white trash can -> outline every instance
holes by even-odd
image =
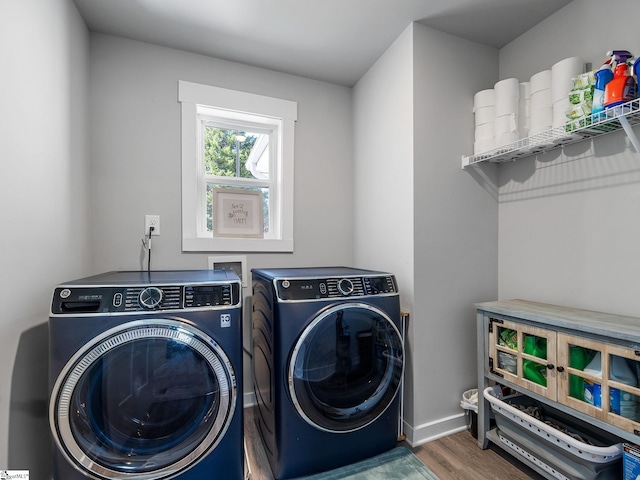
[[[477,427],[478,398],[478,389],[471,389],[464,392],[461,401],[460,406],[464,409],[467,416],[467,426],[471,433],[474,438],[477,438],[478,434]]]

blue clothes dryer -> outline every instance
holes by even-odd
[[[285,269],[252,269],[253,299],[252,325],[253,339],[254,385],[257,403],[255,418],[275,479],[288,479],[337,468],[375,455],[395,447],[397,443],[399,410],[399,390],[404,367],[399,298],[395,277],[388,273],[342,267]]]
[[[204,270],[197,271],[112,272],[65,283],[55,287],[49,321],[50,339],[50,425],[54,441],[54,480],[119,479],[240,480],[244,478],[242,379],[242,343],[241,282],[233,272]]]

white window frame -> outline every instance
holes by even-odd
[[[293,252],[294,133],[294,128],[297,117],[297,102],[184,81],[178,81],[178,99],[181,104],[182,155],[182,251],[253,252]],[[263,119],[266,125],[277,130],[276,141],[270,148],[275,158],[271,159],[274,171],[269,170],[273,181],[270,192],[270,233],[263,238],[229,238],[213,237],[212,233],[205,234],[202,227],[203,192],[203,175],[199,142],[200,132],[199,106],[226,111],[233,117],[233,112],[244,113]]]

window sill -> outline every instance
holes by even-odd
[[[293,252],[293,239],[277,239],[233,238],[183,238],[182,243],[182,251],[189,252],[284,252],[289,253]]]

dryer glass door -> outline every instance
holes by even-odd
[[[174,320],[132,321],[108,332],[96,343],[86,348],[70,361],[55,385],[51,411],[51,422],[55,437],[62,450],[78,468],[91,473],[96,478],[167,478],[191,466],[220,441],[230,422],[235,402],[235,382],[230,363],[215,341],[199,330]]]
[[[382,311],[370,305],[357,303],[348,303],[335,306],[321,312],[304,330],[298,339],[292,353],[289,365],[289,388],[292,399],[300,415],[310,424],[322,430],[333,432],[347,432],[357,430],[376,420],[391,404],[399,390],[403,369],[403,350],[402,337],[393,321]]]

